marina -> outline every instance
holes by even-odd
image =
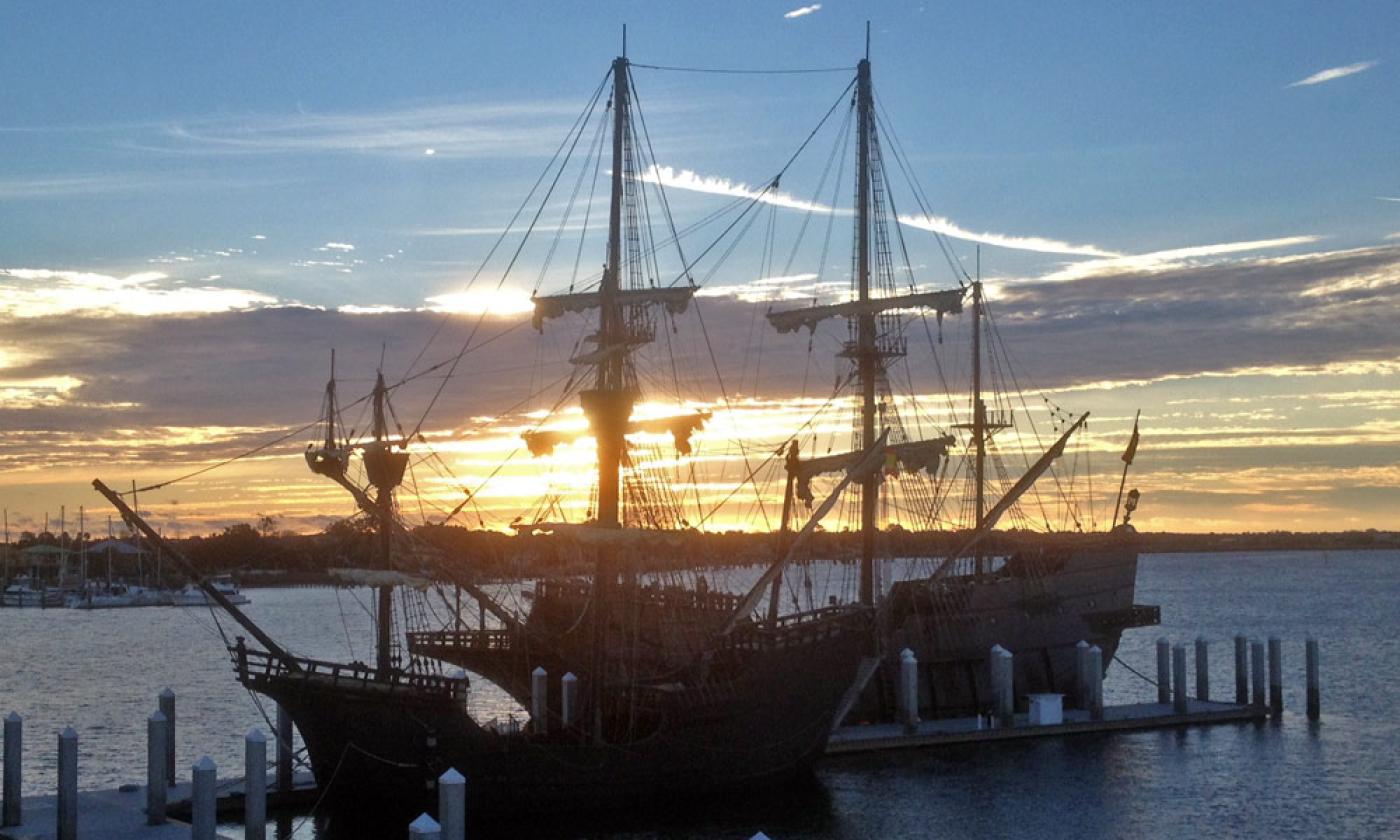
[[[174,747],[176,735],[175,694],[164,691],[147,725],[146,785],[128,784],[114,790],[81,790],[76,767],[76,732],[67,728],[59,737],[59,793],[21,799],[22,769],[22,718],[12,713],[5,721],[4,807],[0,836],[4,840],[66,840],[79,836],[79,824],[87,836],[126,840],[180,836],[203,840],[216,840],[215,826],[220,818],[243,822],[245,838],[260,838],[269,809],[307,809],[324,800],[312,776],[295,772],[289,718],[279,713],[272,762],[268,761],[268,736],[256,730],[244,737],[246,771],[261,770],[257,785],[248,785],[249,774],[232,783],[216,784],[217,766],[205,755],[193,767],[191,783],[175,784]],[[1062,710],[1060,695],[1035,695],[1025,698],[1031,712],[1019,715],[1011,708],[984,718],[919,721],[907,698],[901,711],[906,723],[838,727],[827,747],[827,755],[844,756],[892,750],[913,750],[1031,738],[1048,738],[1140,730],[1205,726],[1282,719],[1281,640],[1271,638],[1266,697],[1262,680],[1255,681],[1252,701],[1231,703],[1209,700],[1208,661],[1198,659],[1193,698],[1183,663],[1175,668],[1173,681],[1163,689],[1173,702],[1102,706],[1102,687],[1091,674],[1080,677],[1088,698],[1087,708]],[[468,822],[463,776],[450,768],[439,780],[437,818],[443,821],[442,840],[461,840]],[[1307,720],[1320,720],[1319,645],[1307,640]],[[1249,674],[1262,672],[1250,662],[1237,662],[1236,686],[1243,685]],[[1040,719],[1039,700],[1052,700],[1048,720]],[[421,828],[438,825],[425,814],[413,823]],[[1173,663],[1184,662],[1180,645],[1172,651]]]
[[[929,7],[763,4],[413,7],[285,7],[0,10],[13,83],[0,90],[0,228],[0,520],[0,840],[657,840],[1400,836],[1400,432],[1400,270],[1389,90],[1397,31],[1368,9],[1162,9]]]

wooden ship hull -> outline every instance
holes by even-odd
[[[450,767],[468,777],[468,813],[478,817],[517,814],[546,809],[558,814],[610,809],[674,798],[702,799],[722,791],[780,782],[804,774],[823,753],[835,713],[870,644],[870,612],[856,607],[822,610],[780,628],[744,627],[702,661],[667,680],[634,681],[606,695],[601,739],[591,732],[592,710],[585,704],[578,715],[585,722],[567,726],[553,712],[544,727],[533,721],[524,727],[481,724],[466,712],[466,681],[396,673],[385,681],[373,670],[299,660],[295,670],[271,655],[234,648],[235,668],[242,683],[285,707],[302,735],[315,774],[329,800],[381,803],[416,812],[435,803],[435,779]]]
[[[952,576],[933,581],[910,581],[893,584],[880,630],[887,654],[880,673],[852,714],[863,720],[892,720],[900,650],[910,648],[918,659],[920,671],[920,712],[923,717],[962,716],[982,711],[993,703],[987,665],[990,647],[1000,645],[1014,655],[1015,696],[1052,691],[1074,697],[1076,646],[1081,640],[1101,648],[1106,673],[1124,629],[1158,624],[1159,608],[1134,604],[1137,563],[1137,549],[1108,534],[1096,545],[1087,545],[1070,552],[1031,548],[1010,555],[1002,569],[982,575]]]
[[[1105,535],[1070,549],[1027,546],[1009,555],[1000,570],[982,575],[957,575],[933,581],[904,581],[893,584],[879,629],[884,662],[851,715],[858,721],[893,721],[900,650],[911,649],[920,662],[921,712],[925,717],[968,715],[991,704],[986,662],[989,649],[998,644],[1015,654],[1015,693],[1074,692],[1075,646],[1081,641],[1101,647],[1106,670],[1124,629],[1157,624],[1158,608],[1134,604],[1138,552],[1124,536]],[[408,634],[412,653],[456,664],[502,687],[522,706],[531,703],[530,673],[539,666],[554,674],[588,672],[588,639],[579,620],[589,603],[586,587],[541,582],[531,614],[520,630],[443,630]],[[614,604],[611,638],[629,646],[631,665],[641,678],[665,673],[690,654],[692,641],[718,629],[732,612],[737,596],[714,592],[702,598],[667,598],[665,590],[639,590]],[[558,684],[550,686],[549,708],[559,709]],[[631,633],[622,633],[624,617],[630,618]]]

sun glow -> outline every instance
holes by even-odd
[[[425,298],[429,308],[434,311],[457,314],[508,316],[522,314],[533,310],[533,304],[528,294],[522,290],[510,287],[504,287],[494,290],[481,290],[471,289],[455,292],[450,292]]]

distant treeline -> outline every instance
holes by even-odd
[[[378,568],[375,536],[361,518],[338,522],[321,534],[301,535],[237,524],[220,533],[178,541],[181,551],[203,571],[237,572],[246,585],[301,585],[328,582],[328,568]],[[415,538],[436,548],[450,568],[459,564],[475,576],[508,577],[583,572],[591,568],[591,550],[570,539],[551,536],[520,536],[448,526],[430,526],[414,529]],[[1139,533],[1135,540],[1142,553],[1362,549],[1400,548],[1400,533],[1370,530],[1329,533],[1270,532],[1229,534]],[[749,565],[770,562],[779,547],[775,534],[678,532],[636,552],[649,570]],[[959,550],[969,535],[957,532],[913,532],[895,528],[881,533],[879,552],[886,556],[934,556]],[[1052,550],[1068,550],[1104,540],[1104,535],[999,531],[982,543],[988,552],[1008,552],[1031,545]],[[859,535],[848,532],[817,532],[809,544],[811,555],[854,561],[860,551]],[[431,569],[431,565],[398,555],[400,570]]]

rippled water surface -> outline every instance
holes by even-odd
[[[830,759],[810,785],[706,808],[660,811],[618,821],[528,830],[557,837],[748,837],[759,830],[780,838],[965,837],[1029,835],[1095,838],[1242,836],[1400,837],[1400,552],[1296,553],[1145,556],[1140,563],[1138,602],[1162,604],[1163,627],[1129,631],[1118,656],[1145,674],[1154,670],[1153,642],[1160,633],[1185,642],[1200,634],[1212,641],[1212,685],[1217,696],[1233,693],[1232,635],[1284,638],[1286,715],[1281,724],[1250,724],[1033,741],[941,751]],[[165,685],[179,693],[179,765],[184,769],[207,753],[223,768],[241,768],[241,734],[265,724],[251,698],[237,687],[208,610],[154,609],[118,611],[0,610],[0,712],[19,711],[26,719],[26,792],[53,790],[53,735],[66,724],[79,731],[82,787],[111,787],[143,776],[144,721]],[[369,658],[365,595],[327,589],[253,590],[250,613],[274,635],[307,656]],[[272,834],[284,840],[346,840],[405,836],[395,828],[372,827],[359,814],[349,823],[299,817],[284,821]],[[1309,633],[1322,640],[1323,722],[1312,726],[1303,718],[1303,638]],[[1115,662],[1104,689],[1109,703],[1152,699],[1156,690]],[[509,700],[478,681],[473,703],[488,716],[513,711]]]

